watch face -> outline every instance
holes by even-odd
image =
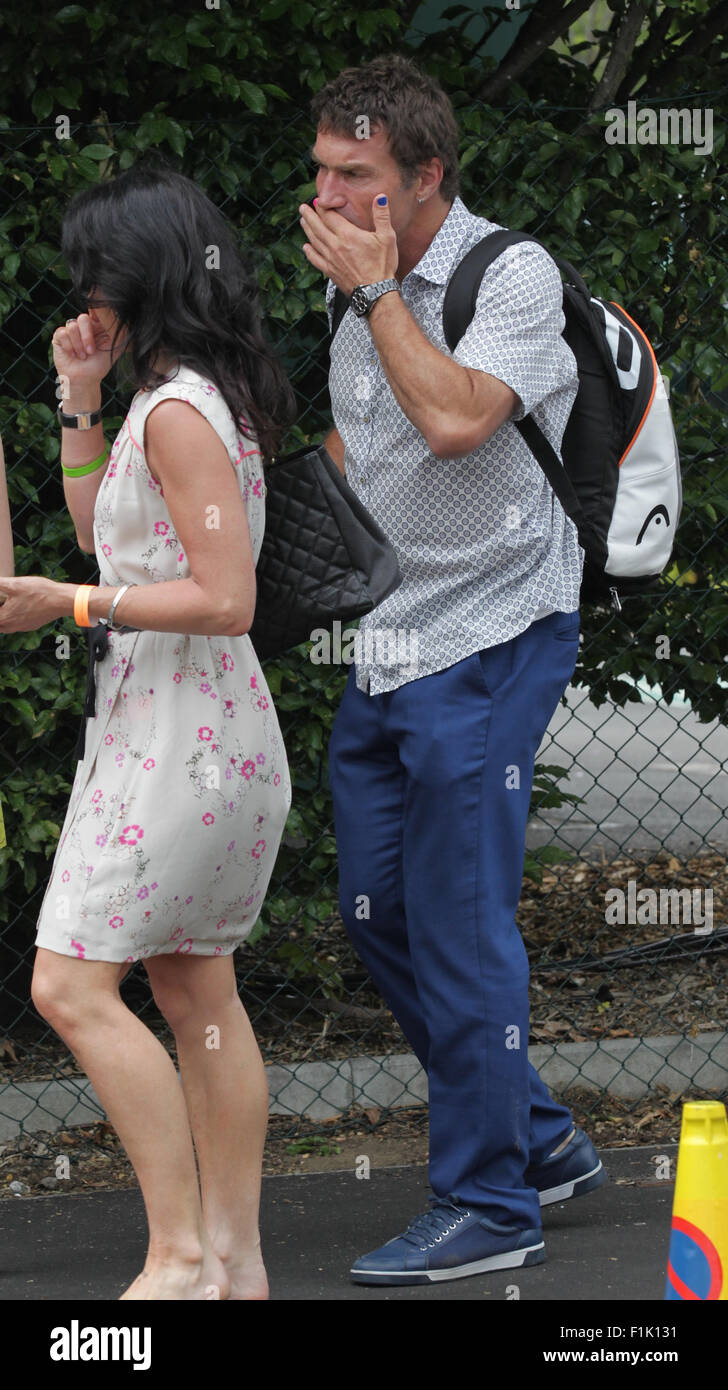
[[[369,306],[369,299],[364,289],[360,285],[352,291],[350,302],[351,306],[354,313],[361,316],[367,313]]]

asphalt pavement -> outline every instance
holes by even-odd
[[[355,1258],[399,1233],[414,1215],[427,1208],[427,1170],[425,1166],[372,1168],[368,1179],[358,1179],[354,1170],[264,1178],[260,1225],[272,1301],[531,1301],[606,1302],[663,1300],[673,1198],[673,1182],[658,1173],[674,1170],[677,1148],[671,1145],[600,1151],[611,1180],[593,1193],[542,1209],[547,1261],[530,1269],[501,1271],[423,1287],[368,1287],[351,1284],[347,1271]],[[0,1201],[0,1301],[116,1301],[144,1264],[147,1224],[141,1194],[133,1190],[8,1199]]]

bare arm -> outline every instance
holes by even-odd
[[[145,456],[162,486],[174,531],[191,570],[190,578],[149,583],[129,589],[120,600],[114,615],[114,623],[155,631],[205,635],[242,635],[252,626],[256,597],[255,568],[247,517],[234,467],[217,432],[191,404],[178,399],[162,400],[148,414],[145,432]],[[94,588],[89,601],[89,618],[105,618],[120,585]],[[72,615],[77,584],[60,585],[65,614]]]
[[[90,553],[94,553],[93,522],[95,505],[98,492],[107,473],[108,457],[107,462],[89,474],[74,478],[63,473],[63,486],[67,506],[75,527],[80,549]],[[69,467],[77,467],[91,462],[105,451],[106,447],[102,421],[88,430],[81,431],[71,428],[63,428],[61,434],[61,462]],[[101,404],[101,385],[81,383],[73,386],[62,402],[65,413],[72,414],[99,409]]]
[[[342,475],[345,475],[344,457],[345,447],[338,430],[335,427],[326,438],[324,444],[329,454],[337,466]]]
[[[0,438],[0,576],[14,577],[15,572],[13,539],[2,442]]]
[[[486,373],[461,365],[435,347],[423,334],[398,293],[387,293],[374,303],[368,317],[372,339],[390,385],[403,411],[423,436],[434,455],[444,458],[466,456],[489,439],[521,404],[518,395],[503,382]]]

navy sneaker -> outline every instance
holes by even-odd
[[[576,1128],[572,1139],[561,1152],[537,1165],[529,1165],[524,1175],[526,1184],[537,1189],[541,1206],[561,1201],[593,1191],[607,1181],[607,1174],[590,1139],[581,1129]]]
[[[496,1270],[534,1265],[544,1262],[545,1254],[541,1228],[523,1229],[498,1224],[459,1201],[454,1193],[446,1198],[430,1197],[431,1210],[416,1217],[402,1234],[379,1248],[357,1259],[350,1271],[352,1282],[383,1285],[419,1285],[454,1279]]]

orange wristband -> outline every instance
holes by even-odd
[[[84,584],[80,584],[77,589],[74,598],[74,619],[79,626],[85,627],[89,627],[93,625],[92,621],[89,617],[88,608],[90,595],[97,586]]]

